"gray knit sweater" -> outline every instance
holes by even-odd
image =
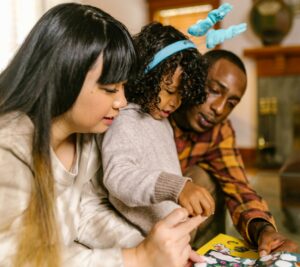
[[[167,119],[159,120],[155,120],[148,114],[141,113],[138,105],[130,104],[122,110],[109,129],[106,133],[103,141],[102,150],[104,174],[104,183],[109,193],[109,199],[118,211],[141,230],[143,234],[148,233],[154,223],[161,219],[178,206],[177,203],[179,195],[188,178],[182,176],[173,135],[172,129]]]

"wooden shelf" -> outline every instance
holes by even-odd
[[[266,46],[266,47],[247,49],[244,50],[244,56],[247,57],[252,58],[256,61],[257,69],[257,74],[259,77],[266,76],[275,76],[296,75],[300,75],[300,46]]]

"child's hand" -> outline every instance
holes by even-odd
[[[189,214],[194,216],[196,215],[209,216],[213,214],[214,214],[215,208],[215,203],[213,198],[206,188],[198,186],[192,182],[188,181],[185,185],[179,196],[179,197],[178,201],[180,205],[188,210]]]

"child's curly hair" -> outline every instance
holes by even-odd
[[[145,74],[145,69],[152,60],[156,53],[165,47],[177,41],[184,40],[189,40],[186,36],[172,26],[164,26],[160,23],[154,22],[143,27],[142,31],[134,37],[135,44],[139,58],[139,64],[136,77],[129,79],[125,86],[125,91],[126,97],[129,102],[135,103],[141,106],[142,111],[149,113],[152,107],[157,105],[160,101],[159,96],[160,89],[160,84],[165,76],[171,84],[173,74],[178,66],[182,68],[181,81],[178,90],[182,98],[182,105],[189,104],[193,105],[203,103],[206,97],[205,90],[205,84],[207,72],[207,63],[197,49],[191,48],[177,52],[164,60],[150,71]]]

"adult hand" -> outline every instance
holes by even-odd
[[[205,257],[200,255],[193,250],[192,250],[190,254],[190,256],[188,262],[185,266],[186,267],[191,267],[195,264],[193,263],[204,263],[205,261]]]
[[[277,232],[276,231],[272,226],[266,226],[262,231],[259,236],[258,241],[258,250],[259,254],[261,257],[269,254],[273,252],[283,251],[290,252],[299,252],[299,245],[293,241],[289,239],[283,235]]]
[[[139,266],[156,267],[184,267],[188,262],[189,258],[193,258],[193,253],[189,244],[190,238],[190,232],[206,219],[205,217],[197,216],[190,218],[188,217],[188,213],[185,209],[179,208],[170,213],[166,218],[156,224],[152,229],[147,237],[136,249],[136,253],[139,264]]]
[[[179,196],[178,202],[180,205],[188,210],[189,214],[193,216],[198,215],[207,216],[207,217],[213,214],[214,214],[215,208],[215,203],[213,198],[206,188],[200,186],[195,184],[195,183],[188,181],[185,185]]]

